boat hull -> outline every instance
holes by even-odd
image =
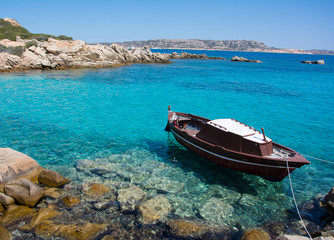
[[[298,153],[292,158],[280,159],[260,157],[231,151],[215,145],[210,144],[197,138],[190,136],[185,132],[175,127],[172,123],[168,122],[168,127],[177,141],[178,142],[185,147],[210,161],[227,168],[250,174],[257,175],[272,181],[281,181],[291,172],[309,162]],[[287,167],[287,162],[288,160],[289,171]]]

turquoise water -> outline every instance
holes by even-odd
[[[212,119],[219,118],[234,118],[258,129],[264,127],[267,135],[275,141],[294,149],[303,154],[333,161],[334,147],[334,56],[326,56],[206,51],[207,55],[231,58],[234,54],[251,59],[260,59],[263,63],[241,63],[219,60],[173,60],[173,64],[139,64],[117,68],[56,71],[37,71],[0,74],[0,147],[9,147],[27,154],[36,160],[43,166],[60,171],[78,183],[92,179],[106,183],[110,181],[129,182],[140,186],[148,191],[155,189],[165,194],[172,203],[175,213],[183,217],[203,218],[218,224],[256,226],[269,221],[282,220],[288,222],[292,217],[288,210],[293,208],[288,178],[279,183],[269,182],[259,177],[236,172],[211,164],[180,146],[164,129],[167,119],[167,106],[171,104],[172,110],[191,113]],[[293,172],[291,176],[297,200],[301,204],[329,191],[334,181],[334,165],[309,159],[312,163]],[[93,160],[102,167],[106,164],[112,164],[114,171],[123,177],[116,180],[108,176],[88,175],[77,172],[76,163],[82,159]],[[316,65],[300,64],[301,60],[325,59],[326,65]],[[199,53],[204,51],[187,51]]]

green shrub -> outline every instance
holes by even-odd
[[[62,40],[74,40],[72,39],[74,38],[63,35],[59,35],[57,38],[57,39]]]
[[[16,55],[20,57],[21,57],[24,51],[25,51],[25,47],[20,46],[14,47],[7,47],[3,45],[0,45],[0,52],[5,52],[11,54]]]
[[[36,40],[31,40],[33,41],[29,41],[25,43],[25,47],[28,48],[32,46],[33,46],[37,47],[38,45],[38,44]]]

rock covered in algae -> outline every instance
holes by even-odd
[[[43,169],[39,175],[38,179],[39,183],[49,187],[60,187],[64,185],[70,181],[70,179],[66,178],[65,179],[62,175],[55,171],[47,169]]]
[[[46,190],[45,191],[44,195],[47,197],[53,198],[56,199],[60,198],[61,194],[59,191],[59,189],[55,188],[50,188]]]
[[[261,229],[249,229],[243,234],[242,239],[243,240],[269,240],[271,239],[269,234],[265,231]]]
[[[43,221],[47,220],[52,219],[62,214],[60,212],[53,209],[47,208],[43,207],[45,208],[40,208],[35,216],[31,219],[29,223],[25,225],[20,228],[22,230],[29,231],[36,227],[38,225]]]
[[[80,199],[76,197],[72,196],[66,196],[62,198],[62,200],[66,207],[72,208],[73,207],[79,204],[80,203]]]
[[[0,227],[0,240],[11,240],[12,238],[12,234],[5,228],[1,226]]]
[[[95,224],[87,222],[82,226],[78,226],[74,224],[70,224],[66,225],[56,223],[50,220],[47,220],[40,223],[35,229],[35,234],[40,237],[44,237],[46,238],[53,237],[57,237],[64,238],[70,240],[86,240],[95,239],[107,229],[107,224]]]
[[[169,228],[170,234],[177,237],[181,237],[187,239],[231,239],[232,232],[227,228],[223,228],[206,223],[202,221],[198,221],[187,219],[171,219],[166,222],[166,224]]]
[[[7,226],[9,226],[16,223],[21,221],[28,220],[35,216],[36,212],[36,211],[32,209],[25,206],[11,205],[9,205],[5,211],[4,211],[0,217],[0,225]]]
[[[26,206],[31,207],[35,206],[44,195],[44,190],[36,184],[35,184],[30,181],[26,179],[19,179],[21,180],[16,180],[8,182],[5,186],[5,194],[13,198],[19,204]]]
[[[94,197],[99,197],[108,194],[110,192],[110,188],[100,183],[91,183],[89,187],[86,192],[87,195]]]
[[[4,208],[2,204],[0,202],[0,213],[4,211]]]
[[[141,214],[143,223],[146,224],[154,223],[157,221],[163,221],[171,211],[172,207],[168,199],[160,195],[158,195],[153,198],[141,204],[138,208]]]

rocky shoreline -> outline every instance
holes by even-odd
[[[90,68],[115,67],[135,63],[171,63],[168,57],[159,53],[153,53],[147,48],[137,48],[132,50],[128,50],[115,44],[109,46],[97,45],[90,45],[81,40],[73,41],[57,40],[50,38],[45,42],[39,42],[34,40],[29,47],[25,49],[21,56],[19,56],[4,52],[0,52],[0,71],[26,70],[35,69],[57,69],[80,68]],[[27,43],[32,41],[26,40],[19,40]]]
[[[118,175],[113,174],[112,169],[116,167],[107,163],[103,169],[98,167],[100,163],[89,160],[79,160],[74,166],[78,174],[82,173],[87,176],[87,181],[81,182],[72,181],[55,171],[42,168],[36,161],[24,154],[8,148],[0,148],[0,176],[5,176],[0,179],[0,240],[7,239],[130,239],[241,239],[245,240],[256,239],[278,239],[282,240],[291,239],[308,239],[305,237],[288,234],[290,232],[305,234],[299,221],[291,222],[290,230],[286,228],[286,223],[273,222],[251,229],[243,229],[236,226],[216,225],[205,219],[197,219],[189,217],[183,217],[177,214],[174,203],[166,196],[165,192],[143,187],[135,182],[117,181]],[[314,211],[322,214],[319,220],[323,221],[321,226],[309,220],[304,220],[314,239],[333,239],[334,233],[334,187],[326,196],[319,198],[311,203],[305,203],[301,208],[304,214]],[[101,182],[101,178],[88,178],[91,174],[103,177],[105,181]],[[140,175],[134,177],[140,178]]]
[[[59,69],[82,68],[93,68],[116,67],[136,63],[160,63],[162,64],[171,63],[171,59],[205,59],[226,60],[225,58],[219,57],[210,57],[205,54],[194,54],[183,52],[180,53],[174,52],[170,54],[164,53],[152,53],[149,48],[145,47],[139,48],[127,49],[116,44],[111,44],[110,46],[102,45],[90,45],[80,40],[73,41],[57,40],[50,38],[45,42],[39,42],[35,40],[23,40],[18,37],[17,41],[3,41],[8,46],[12,46],[24,48],[24,46],[29,45],[20,56],[5,52],[0,52],[0,72],[5,72],[38,69]],[[234,56],[230,61],[245,62],[262,62],[259,60],[249,60],[242,57]]]

